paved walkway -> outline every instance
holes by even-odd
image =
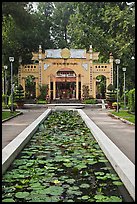
[[[18,116],[11,119],[3,123],[2,124],[2,148],[3,148],[9,143],[21,132],[42,114],[46,109],[46,108],[34,108],[32,109],[22,109],[23,114],[19,115]]]
[[[136,126],[125,123],[120,120],[113,117],[110,117],[108,114],[108,110],[104,109],[95,109],[97,110],[91,109],[83,109],[83,110],[87,115],[108,137],[131,161],[135,164],[135,127]]]
[[[118,147],[134,164],[135,162],[135,126],[127,124],[118,119],[113,118],[109,116],[108,115],[108,110],[107,110],[103,108],[92,108],[88,107],[87,109],[86,107],[82,109],[95,123]],[[2,123],[2,148],[3,148],[11,141],[22,131],[29,125],[46,110],[46,107],[39,108],[35,107],[36,108],[26,109],[28,110],[23,110],[23,114],[16,117],[6,122]],[[63,107],[67,108],[67,105]],[[73,107],[71,108],[75,108],[77,107]],[[61,107],[58,106],[60,109]],[[56,108],[57,109],[57,105]]]

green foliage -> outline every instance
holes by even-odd
[[[129,111],[125,110],[121,110],[118,112],[113,112],[115,111],[111,112],[111,113],[117,116],[126,120],[130,122],[135,123],[135,115],[130,113]]]
[[[17,86],[15,92],[15,102],[24,102],[24,91],[22,85],[21,84]]]
[[[73,2],[54,2],[54,6],[55,5],[52,17],[52,24],[51,29],[53,34],[52,35],[52,36],[54,40],[54,46],[58,48],[70,47],[69,46],[69,40],[68,29],[67,27],[69,23],[70,16],[73,14],[74,14],[74,9]]]
[[[9,111],[3,111],[2,114],[2,120],[10,118],[12,116],[16,116],[16,114],[20,113],[17,111],[12,113]]]
[[[38,52],[38,45],[41,44],[43,49],[54,48],[62,48],[66,47],[71,48],[89,49],[89,45],[92,44],[94,51],[100,51],[99,61],[106,61],[111,51],[115,59],[118,58],[121,60],[120,67],[127,67],[126,73],[128,77],[126,80],[127,89],[129,90],[135,88],[135,60],[131,60],[131,56],[135,56],[135,2],[131,2],[130,5],[125,2],[52,2],[38,2],[38,8],[36,12],[33,12],[31,2],[2,2],[2,63],[10,66],[8,57],[12,55],[15,56],[14,69],[14,74],[17,74],[19,65],[18,60],[21,54],[24,63],[31,63],[32,51]],[[123,80],[123,73],[120,69],[119,74],[120,82],[120,87],[122,87]],[[114,85],[116,82],[116,67],[114,63]],[[105,89],[102,85],[100,88]]]
[[[95,51],[99,51],[101,57],[103,61],[107,61],[106,60],[111,51],[115,59],[118,58],[121,60],[120,67],[127,66],[127,72],[128,78],[126,82],[128,89],[134,88],[135,82],[135,63],[133,59],[132,61],[130,57],[135,56],[135,2],[133,2],[129,5],[125,2],[75,2],[75,12],[70,18],[68,28],[68,33],[70,37],[70,46],[77,48],[84,48],[89,49],[89,45],[92,44]],[[114,63],[114,76],[116,72],[116,67]],[[119,73],[121,79],[123,74],[121,70]],[[115,85],[116,80],[114,77],[114,83]],[[120,80],[120,84],[122,84],[122,80]]]
[[[6,95],[4,94],[2,94],[2,102],[5,102],[5,99]]]
[[[107,88],[108,91],[114,91],[115,88],[114,87],[112,84],[109,84]]]
[[[40,104],[47,104],[48,103],[47,100],[37,100],[37,102],[35,103]]]
[[[134,112],[135,112],[135,88],[131,90],[128,92],[128,107],[129,111]]]
[[[97,103],[96,99],[86,99],[82,101],[84,102],[82,103],[87,104],[96,104]]]
[[[69,202],[70,200],[82,202],[83,200],[95,202],[96,201],[124,201],[123,197],[117,187],[117,185],[124,185],[120,183],[120,179],[112,167],[109,163],[100,147],[83,120],[82,119],[77,111],[69,110],[71,111],[54,111],[49,115],[47,119],[40,124],[38,129],[31,138],[30,141],[20,153],[3,176],[2,182],[3,194],[3,199],[9,198],[9,193],[11,198],[18,202],[26,201],[27,202],[51,202],[55,201],[64,202]],[[113,196],[109,196],[113,193]]]
[[[15,57],[14,66],[14,73],[17,74],[18,70],[19,62],[18,62],[20,54],[21,55],[24,62],[27,59],[28,62],[31,58],[33,56],[31,55],[30,44],[31,40],[29,38],[29,30],[30,26],[32,23],[31,18],[32,18],[27,9],[25,9],[28,3],[26,2],[2,2],[2,56],[3,64],[6,64],[10,66],[9,61],[9,56],[13,56]]]
[[[25,81],[25,97],[29,99],[29,98],[33,97],[34,99],[35,95],[35,77],[33,75],[29,75],[29,77],[28,75]]]
[[[7,105],[9,100],[9,96],[4,94],[2,94],[2,108],[8,108],[8,106]],[[7,104],[6,103],[7,101]]]
[[[116,101],[116,92],[113,85],[111,84],[109,84],[107,88],[106,97],[106,101],[112,102]]]
[[[113,106],[117,106],[117,102],[113,102],[112,105]],[[118,104],[120,107],[120,102]]]
[[[48,85],[46,84],[47,85],[42,85],[38,86],[40,87],[40,96],[38,98],[42,100],[46,100],[46,98],[48,94]]]

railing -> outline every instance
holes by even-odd
[[[76,75],[74,74],[59,74],[55,77],[76,77]]]

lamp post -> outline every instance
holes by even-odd
[[[123,89],[124,93],[124,108],[126,108],[126,104],[125,91],[125,78],[126,68],[124,66],[123,70],[124,76],[124,85]]]
[[[119,80],[118,82],[119,69],[118,65],[120,64],[120,59],[116,59],[115,62],[117,66],[117,112],[119,112],[118,103],[118,90],[119,82],[118,84]]]
[[[13,112],[13,69],[12,64],[14,61],[14,57],[9,57],[9,61],[11,62],[11,112]]]
[[[8,67],[6,65],[4,66],[5,74],[5,103],[7,106],[7,82],[6,75],[6,71]]]

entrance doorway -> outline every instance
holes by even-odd
[[[76,97],[76,82],[56,82],[56,98],[61,99],[72,99],[70,98],[75,99]]]
[[[55,86],[56,88],[55,93],[56,91],[55,98],[58,99],[76,99],[76,75],[74,71],[72,69],[68,68],[63,68],[59,70],[58,71],[56,75],[56,86]]]

